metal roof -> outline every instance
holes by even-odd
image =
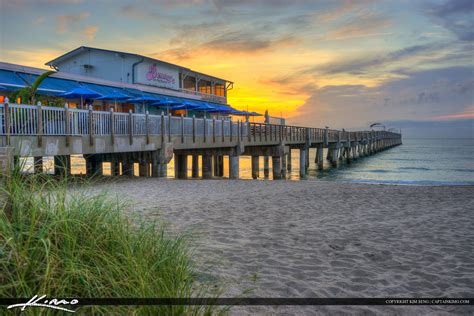
[[[180,70],[194,73],[208,77],[226,82],[233,83],[233,82],[228,80],[217,77],[192,70],[192,69],[171,63],[145,56],[133,53],[124,52],[92,47],[85,46],[81,46],[60,56],[44,64],[54,68],[56,63],[66,59],[70,58],[83,52],[84,51],[92,51],[92,50],[124,55],[133,56],[141,58],[150,60],[161,63],[177,68]]]

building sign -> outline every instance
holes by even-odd
[[[147,62],[144,62],[137,65],[137,72],[136,83],[138,83],[160,87],[169,88],[179,90],[179,75],[178,70],[170,66],[164,64]]]

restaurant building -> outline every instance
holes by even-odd
[[[233,82],[220,78],[194,71],[188,68],[137,54],[81,46],[45,64],[57,72],[45,79],[39,87],[38,94],[58,98],[64,97],[70,107],[79,107],[85,105],[92,105],[95,110],[107,110],[111,108],[119,112],[127,112],[131,110],[138,113],[148,111],[152,114],[170,110],[173,114],[206,113],[229,113],[234,110],[227,103],[227,92],[233,88]],[[31,85],[37,77],[47,70],[0,62],[0,103],[12,91]],[[77,98],[65,98],[66,93],[77,88],[84,88],[92,90],[104,97],[81,100]],[[122,100],[107,99],[106,95],[113,95],[118,93],[130,97]]]

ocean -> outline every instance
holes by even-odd
[[[474,138],[468,139],[403,139],[403,145],[392,148],[374,155],[357,159],[350,164],[343,163],[336,169],[331,167],[326,159],[323,170],[319,171],[314,162],[316,153],[314,148],[310,150],[310,166],[308,172],[308,180],[356,182],[407,185],[474,185]],[[243,155],[240,159],[240,179],[251,179],[251,158]],[[286,177],[290,180],[299,180],[299,150],[292,150],[292,170]],[[72,174],[85,174],[85,161],[79,156],[74,156],[72,160]],[[168,167],[168,178],[174,178],[174,163],[172,160]],[[52,160],[45,159],[45,168],[52,173]],[[228,159],[224,157],[224,177],[228,177]],[[263,181],[263,156],[260,160],[260,177]],[[104,174],[110,174],[109,164],[104,163]],[[191,178],[191,157],[189,157],[188,174]],[[31,168],[32,161],[30,158],[26,166]],[[134,174],[138,174],[138,166],[136,165]],[[271,172],[269,179],[272,179]]]

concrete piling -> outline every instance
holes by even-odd
[[[43,173],[43,157],[34,157],[34,173],[36,174]]]
[[[338,165],[339,158],[338,154],[339,150],[335,145],[327,150],[331,152],[331,160],[330,160],[332,167],[337,167]]]
[[[110,163],[111,171],[111,176],[119,176],[120,174],[120,166],[118,161],[114,158],[115,159],[112,159]]]
[[[251,159],[252,177],[253,179],[257,179],[259,176],[259,156],[252,156]]]
[[[180,179],[187,179],[187,155],[183,154],[178,154],[176,155],[175,156],[175,178]]]
[[[286,169],[287,161],[287,155],[285,154],[284,153],[281,157],[281,175],[283,179],[286,179],[287,173],[287,167]]]
[[[316,161],[317,166],[319,170],[322,170],[323,168],[324,155],[323,154],[323,146],[321,143],[317,148],[315,161]]]
[[[272,166],[273,178],[274,180],[278,180],[282,178],[281,169],[281,157],[279,156],[272,156]]]
[[[212,163],[212,156],[210,155],[203,155],[202,158],[202,175],[203,179],[211,179],[212,177],[213,166]]]
[[[215,155],[214,158],[214,176],[221,177],[223,176],[224,172],[224,167],[223,169],[224,163],[224,157],[221,155]]]
[[[64,155],[60,156],[54,156],[54,174],[57,176],[63,176],[70,175],[71,171],[71,167],[70,156],[68,155]]]
[[[301,179],[305,179],[306,177],[306,170],[307,172],[306,165],[306,157],[307,159],[306,150],[308,149],[302,148],[300,150],[300,177]]]
[[[291,146],[288,151],[287,162],[287,170],[290,172],[292,169],[292,161]]]
[[[198,178],[199,176],[199,155],[193,155],[192,158],[192,178]]]
[[[229,158],[229,178],[232,179],[239,179],[239,156],[237,155],[230,155]]]
[[[264,156],[264,177],[267,178],[269,177],[269,158],[268,156]]]

